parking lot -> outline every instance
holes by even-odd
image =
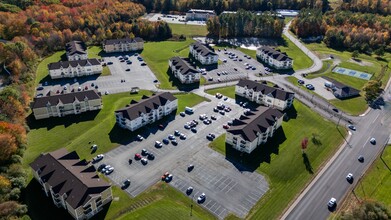
[[[147,16],[149,21],[157,21],[161,20],[166,22],[168,23],[179,24],[198,25],[206,25],[206,22],[204,21],[186,21],[186,15],[165,15],[158,13],[156,14],[150,14]]]
[[[211,70],[206,72],[203,76],[208,82],[225,82],[237,80],[244,78],[248,78],[250,74],[259,74],[264,75],[266,71],[265,70],[263,65],[256,60],[250,57],[238,50],[232,49],[227,49],[226,52],[223,48],[221,51],[216,50],[215,52],[219,55],[219,58],[223,63],[218,65],[218,69]],[[232,56],[228,53],[235,54]],[[253,68],[248,68],[251,66]]]
[[[130,91],[132,87],[142,87],[142,89],[152,90],[156,90],[155,82],[156,78],[153,73],[147,65],[141,66],[142,61],[139,61],[134,53],[121,53],[109,54],[110,56],[103,57],[104,63],[108,64],[108,68],[110,69],[111,75],[105,76],[94,75],[75,78],[69,78],[50,80],[42,84],[44,89],[38,93],[46,94],[50,91],[61,93],[66,86],[65,92],[76,91],[80,88],[82,90],[95,88],[103,94],[107,93],[110,94]],[[124,57],[127,55],[129,56],[128,60],[132,62],[132,64],[127,64],[126,61],[121,62],[119,58],[120,56]]]
[[[173,179],[169,183],[186,195],[185,191],[190,185],[195,189],[189,197],[189,206],[192,202],[196,205],[198,196],[202,193],[206,193],[206,201],[200,204],[222,220],[230,212],[243,218],[268,189],[268,185],[263,176],[255,172],[240,171],[237,164],[233,164],[226,160],[224,156],[212,150],[207,146],[209,142],[206,138],[207,134],[214,133],[217,137],[225,132],[221,126],[241,114],[244,110],[235,104],[230,98],[226,102],[221,99],[212,98],[212,102],[204,102],[196,106],[194,114],[183,117],[178,115],[163,130],[159,130],[152,134],[141,134],[145,138],[142,142],[135,141],[127,145],[121,146],[107,153],[104,159],[97,164],[109,164],[115,168],[114,172],[108,176],[115,184],[121,185],[125,179],[131,180],[131,184],[126,190],[131,196],[136,196],[157,182],[161,180],[161,176],[167,171],[173,175]],[[199,115],[205,113],[209,116],[213,115],[217,117],[209,126],[201,122],[196,126],[197,134],[184,128],[185,123],[194,119],[198,119]],[[167,138],[169,134],[173,134],[176,129],[187,136],[186,140],[178,139],[178,145],[164,144],[160,149],[154,146],[155,142]],[[144,148],[156,155],[154,160],[149,160],[147,165],[143,165],[140,161],[134,160],[134,155]],[[233,110],[223,115],[213,112],[213,108],[220,102],[223,102]],[[187,169],[189,164],[194,164],[194,169],[189,173]],[[129,159],[133,159],[132,165],[128,164]]]

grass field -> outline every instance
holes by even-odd
[[[145,60],[151,70],[153,71],[160,83],[160,89],[175,89],[179,84],[177,79],[169,74],[168,73],[169,66],[167,61],[172,57],[177,56],[184,57],[188,57],[189,51],[189,45],[194,41],[190,39],[185,40],[187,41],[172,41],[152,42],[148,42],[144,44],[144,49],[141,54]]]
[[[36,121],[30,118],[29,121],[30,131],[28,134],[28,148],[25,153],[23,158],[25,167],[41,153],[52,151],[65,146],[69,150],[76,150],[81,158],[90,159],[95,155],[90,154],[89,142],[93,142],[100,147],[96,153],[103,153],[108,151],[121,144],[129,143],[137,132],[132,132],[115,126],[115,122],[114,111],[123,107],[133,99],[139,100],[144,94],[149,95],[152,93],[148,91],[140,91],[139,94],[131,95],[128,93],[122,93],[103,96],[103,101],[104,107],[98,112],[92,112],[84,114],[62,118],[54,118]],[[179,94],[177,95],[180,110],[184,109],[184,106],[193,106],[207,99],[190,93],[188,94]]]
[[[192,25],[178,24],[168,23],[169,27],[171,28],[173,36],[174,35],[183,35],[188,37],[197,36],[206,36],[208,32],[207,33],[207,29],[205,25]]]
[[[376,200],[381,202],[391,207],[391,146],[387,146],[384,151],[383,156],[376,159],[376,160],[370,168],[366,173],[362,180],[356,185],[355,191],[356,195],[363,199],[367,199]]]
[[[278,50],[279,48],[282,52],[286,52],[290,58],[291,57],[294,61],[293,64],[293,68],[296,72],[298,70],[307,68],[312,66],[313,63],[311,59],[305,54],[304,54],[302,50],[301,50],[292,42],[284,35],[283,36],[283,41],[284,39],[286,45],[282,45],[278,46]]]
[[[223,135],[215,139],[210,146],[227,157],[237,161],[241,161],[252,169],[264,175],[268,180],[270,185],[270,189],[251,211],[248,217],[250,219],[276,219],[303,188],[314,176],[318,169],[328,158],[334,154],[338,147],[343,141],[343,136],[346,135],[346,130],[337,130],[336,126],[331,122],[324,119],[309,108],[295,100],[294,107],[288,112],[289,122],[283,122],[282,129],[279,129],[273,138],[269,139],[268,143],[261,146],[249,156],[245,155],[240,158],[230,146],[226,146],[224,142],[225,137]],[[306,156],[303,156],[300,146],[301,141],[304,137],[308,137],[310,143],[306,151]],[[317,141],[312,141],[313,134],[315,134]]]
[[[215,95],[216,93],[220,93],[225,96],[235,99],[235,86],[227,86],[229,87],[225,87],[219,88],[206,90],[205,92],[211,95]]]
[[[50,78],[48,75],[48,64],[51,63],[61,61],[61,59],[64,55],[65,57],[65,51],[58,51],[50,56],[43,59],[39,64],[37,68],[36,75],[35,84],[37,85],[40,83],[42,83],[42,81],[46,76],[46,78]]]

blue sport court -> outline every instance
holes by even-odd
[[[333,70],[334,73],[337,73],[354,77],[366,80],[370,80],[370,79],[372,76],[372,74],[370,74],[363,72],[358,71],[345,68],[341,67],[335,67]]]

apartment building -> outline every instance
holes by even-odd
[[[195,42],[190,45],[190,55],[191,53],[193,57],[203,65],[207,65],[216,64],[218,63],[218,56],[211,47],[208,46],[199,42]]]
[[[85,160],[81,160],[75,151],[69,152],[64,148],[48,153],[43,153],[34,160],[30,165],[33,171],[34,177],[39,183],[47,197],[51,198],[53,202],[57,207],[66,209],[71,216],[77,220],[89,219],[102,210],[104,205],[108,203],[113,199],[111,185],[104,180],[99,178],[95,168]],[[55,215],[47,218],[56,219]],[[41,207],[46,210],[49,207]]]
[[[88,59],[88,55],[87,48],[84,42],[80,41],[71,41],[66,44],[66,54],[68,61],[83,60]]]
[[[172,57],[169,61],[169,66],[174,76],[179,79],[179,81],[183,84],[189,84],[199,82],[200,80],[201,75],[199,71],[198,72],[195,66],[191,64],[190,60],[187,58],[176,57]]]
[[[103,49],[106,53],[121,52],[125,52],[142,50],[144,47],[144,43],[143,39],[139,37],[135,37],[136,38],[111,39],[110,39],[103,41],[103,46],[102,44]]]
[[[91,75],[98,74],[102,73],[103,68],[100,61],[97,59],[83,59],[85,60],[63,61],[48,64],[49,74],[52,79],[67,78],[69,78],[85,76]]]
[[[293,65],[293,61],[286,53],[267,46],[263,46],[263,47],[258,48],[256,52],[256,56],[265,63],[272,67],[276,69],[292,69]]]
[[[162,93],[155,94],[150,97],[144,95],[140,101],[132,100],[125,108],[121,109],[115,111],[116,121],[119,126],[128,130],[133,131],[159,120],[175,111],[178,106],[178,99],[168,92],[164,92]]]
[[[206,21],[211,17],[217,16],[214,10],[208,10],[194,9],[190,9],[190,10],[186,12],[186,20],[189,21]]]

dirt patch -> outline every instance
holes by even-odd
[[[373,66],[373,63],[366,61],[361,60],[357,60],[350,58],[352,59],[350,59],[347,61],[361,66]]]

